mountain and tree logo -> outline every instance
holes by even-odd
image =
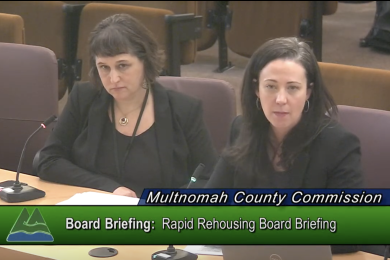
[[[7,242],[52,242],[55,240],[51,234],[49,229],[40,212],[37,208],[34,210],[33,214],[29,214],[26,208],[24,208],[16,221],[9,234],[7,238]]]

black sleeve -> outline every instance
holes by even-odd
[[[185,133],[190,153],[189,169],[192,175],[193,173],[200,163],[204,164],[205,168],[203,172],[199,177],[196,183],[193,187],[199,188],[203,188],[209,179],[214,167],[217,160],[217,153],[213,145],[210,134],[204,122],[203,117],[203,111],[202,106],[200,101],[193,106],[185,124]]]
[[[227,162],[223,156],[221,156],[218,161],[212,174],[210,179],[207,183],[205,187],[206,188],[234,188],[234,177],[235,169]]]
[[[363,188],[363,175],[361,165],[361,153],[360,142],[358,138],[354,135],[350,133],[345,132],[338,142],[337,148],[333,153],[332,160],[328,171],[328,175],[327,188]]]
[[[207,184],[205,188],[234,188],[234,181],[235,167],[230,164],[227,160],[224,155],[221,155],[215,167],[210,179]],[[237,116],[233,121],[231,125],[230,132],[229,140],[227,146],[227,148],[234,144],[235,140],[238,138],[239,132],[241,125],[241,116]]]
[[[92,95],[92,91],[87,92],[87,86],[81,86],[75,85],[70,94],[67,103],[58,120],[57,124],[46,142],[44,147],[40,152],[38,168],[38,175],[41,179],[53,182],[102,190],[112,192],[121,185],[115,181],[107,177],[94,173],[90,172],[75,165],[71,160],[71,152],[74,142],[80,133],[85,119],[89,111],[84,111],[89,104],[84,104],[92,102],[92,97],[85,98],[86,94]],[[84,98],[80,98],[82,95]]]
[[[359,139],[354,135],[345,131],[341,138],[337,141],[338,145],[333,153],[331,164],[328,173],[328,179],[327,188],[363,188],[363,175],[361,167],[361,151]],[[357,252],[359,250],[357,245],[331,245],[332,254],[343,254]]]
[[[238,138],[240,133],[242,122],[242,117],[241,115],[236,117],[235,118],[232,123],[231,126],[230,132],[230,136],[229,140],[228,147],[232,146]]]

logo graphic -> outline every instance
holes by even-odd
[[[7,238],[7,242],[53,242],[54,239],[49,230],[49,229],[40,212],[36,207],[32,215],[29,214],[26,208],[24,208],[16,221],[9,234]]]

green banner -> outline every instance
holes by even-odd
[[[321,244],[390,244],[390,227],[389,223],[390,207],[386,206],[292,206],[282,207],[260,206],[171,206],[167,207],[159,206],[0,206],[1,219],[0,226],[0,245],[16,244],[87,245],[159,245],[164,244],[185,245],[258,244],[286,244],[291,245],[306,244],[310,245]]]

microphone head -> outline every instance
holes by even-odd
[[[58,118],[54,115],[45,120],[42,124],[43,127],[45,128],[55,120]]]
[[[190,181],[187,186],[187,189],[191,187],[192,184],[196,182],[198,177],[203,173],[205,167],[204,163],[203,165],[201,162],[195,170],[192,176],[191,177]]]

